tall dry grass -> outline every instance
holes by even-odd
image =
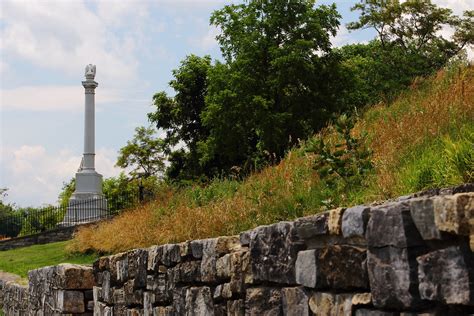
[[[207,188],[196,187],[178,190],[171,187],[163,189],[160,200],[131,211],[126,212],[109,222],[99,224],[94,227],[79,229],[69,247],[72,252],[98,251],[104,253],[112,253],[138,247],[224,235],[231,235],[259,225],[290,219],[319,211],[322,205],[320,194],[325,188],[321,187],[313,168],[314,157],[306,152],[304,146],[292,150],[278,165],[267,168],[241,182],[230,180],[216,180]],[[390,105],[380,104],[366,111],[355,129],[356,134],[365,129],[369,134],[368,144],[373,151],[375,173],[368,189],[360,190],[357,196],[348,196],[343,199],[344,203],[368,202],[398,195],[405,190],[400,185],[398,168],[404,155],[428,140],[440,137],[450,129],[474,122],[474,68],[470,66],[454,71],[442,71],[429,80],[417,80],[410,89]],[[330,127],[321,132],[329,140],[335,137]]]

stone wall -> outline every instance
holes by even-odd
[[[29,282],[28,286],[22,286],[12,281],[8,282],[4,282],[0,281],[0,297],[3,297],[3,312],[7,315],[91,315],[93,311],[93,294],[92,289],[95,283],[92,268],[87,266],[68,264],[62,264],[57,266],[47,267],[35,270],[29,271]]]
[[[257,228],[235,236],[198,240],[134,250],[98,259],[88,271],[94,275],[94,281],[88,282],[89,292],[81,285],[81,293],[67,304],[58,302],[61,290],[77,291],[76,286],[56,281],[66,279],[73,283],[84,278],[73,274],[66,278],[60,268],[46,268],[30,272],[30,284],[28,294],[29,312],[51,307],[58,312],[65,312],[57,306],[80,307],[80,313],[94,308],[94,315],[353,315],[361,316],[368,315],[474,315],[474,200],[473,185],[446,190],[437,190],[405,197],[379,205],[357,206],[346,209],[340,208],[316,215]],[[94,303],[86,302],[92,288]],[[62,293],[63,298],[70,296]]]

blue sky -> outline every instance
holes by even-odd
[[[215,38],[219,31],[209,25],[210,13],[233,1],[204,0],[106,1],[17,1],[1,0],[0,8],[0,188],[9,188],[7,200],[21,206],[38,206],[48,203],[55,203],[63,182],[72,178],[80,163],[83,144],[83,114],[84,90],[81,84],[86,63],[97,64],[96,115],[96,170],[106,177],[117,175],[121,170],[114,167],[118,150],[132,138],[136,126],[148,125],[146,114],[152,110],[151,100],[154,93],[163,90],[172,93],[167,84],[172,78],[171,71],[179,66],[180,61],[188,54],[209,55],[215,60],[221,57]],[[336,3],[343,18],[338,36],[332,40],[335,46],[370,40],[374,34],[370,31],[347,32],[343,24],[357,19],[357,14],[349,9],[356,1],[319,1],[318,4]],[[473,0],[435,0],[438,4],[452,8],[457,13],[474,8]]]

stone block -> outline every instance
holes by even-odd
[[[297,237],[293,222],[282,222],[268,226],[258,227],[252,237],[249,248],[250,252],[250,259],[254,281],[267,281],[285,284],[295,284],[295,264],[298,252],[304,248],[303,243]]]
[[[310,239],[319,236],[324,235],[328,235],[329,233],[328,220],[329,222],[329,212],[322,213],[297,219],[295,222],[295,226],[298,237],[302,239]]]
[[[230,283],[225,283],[219,285],[215,288],[213,296],[214,300],[220,301],[218,300],[228,299],[232,297],[232,292]]]
[[[353,295],[352,300],[352,304],[353,306],[357,306],[370,305],[372,302],[372,298],[371,293],[357,293]]]
[[[301,285],[311,288],[319,288],[317,289],[327,288],[348,290],[353,289],[368,289],[368,278],[366,264],[366,250],[362,248],[342,245],[337,245],[319,249],[302,251],[298,253],[298,257],[296,263],[296,282]]]
[[[133,279],[128,281],[124,284],[123,291],[124,289],[125,304],[128,306],[143,305],[143,290],[139,289],[135,289],[134,285],[134,281]]]
[[[217,237],[216,243],[215,250],[218,256],[222,256],[222,255],[237,251],[238,251],[242,248],[240,243],[239,236],[224,236],[220,237]]]
[[[217,259],[216,264],[216,274],[219,279],[224,280],[230,279],[231,275],[231,254],[227,254]]]
[[[217,239],[207,239],[202,241],[202,249],[201,272],[201,280],[204,282],[210,282],[208,283],[216,282],[217,278],[216,273],[216,263],[218,256],[216,250]]]
[[[447,304],[474,305],[474,280],[470,279],[470,275],[474,266],[472,258],[472,253],[463,252],[459,247],[452,246],[445,249],[434,251],[417,258],[418,264],[419,289],[421,298],[432,301],[438,301]]]
[[[373,304],[376,308],[400,310],[415,309],[424,306],[423,302],[420,297],[418,289],[418,270],[416,257],[423,253],[424,248],[400,248],[389,246],[381,248],[369,248],[367,256],[368,273]]]
[[[282,305],[283,315],[294,316],[292,315],[308,316],[309,312],[308,297],[304,290],[300,287],[295,287],[293,288],[283,288],[281,292],[282,300]]]
[[[179,271],[179,282],[186,283],[200,282],[201,280],[201,262],[199,261],[186,261],[188,262],[183,262],[179,264],[178,263]]]
[[[100,296],[103,301],[110,304],[112,302],[113,294],[113,289],[111,285],[111,274],[109,271],[105,271],[102,273],[103,279]]]
[[[434,206],[434,199],[430,198],[419,198],[410,200],[410,209],[411,215],[415,225],[420,233],[420,234],[424,240],[440,240],[442,237],[440,230],[437,227],[435,223]]]
[[[153,305],[155,302],[155,294],[151,292],[144,292],[143,295],[143,308],[144,316],[152,316],[153,314]]]
[[[368,221],[370,217],[370,208],[366,206],[356,206],[346,209],[342,217],[342,234],[344,238],[353,238],[351,237],[364,238],[365,240],[365,235]]]
[[[330,235],[341,235],[342,232],[341,227],[343,214],[345,210],[345,208],[337,208],[329,211],[328,226],[328,230]]]
[[[371,216],[368,223],[367,230],[367,242],[369,247],[379,247],[392,246],[401,248],[406,247],[421,246],[425,244],[411,217],[409,202],[404,202],[392,203],[379,206],[372,209]]]
[[[163,247],[162,260],[162,264],[168,267],[176,264],[180,262],[181,262],[181,252],[180,245],[178,244],[166,244],[161,247]]]
[[[244,316],[245,314],[245,309],[244,300],[240,299],[238,300],[231,300],[227,301],[227,316]]]
[[[186,290],[185,305],[185,314],[190,316],[199,315],[214,315],[214,306],[211,291],[209,287],[203,286],[205,287],[192,287]]]
[[[118,305],[124,305],[126,304],[125,297],[125,291],[122,289],[115,289],[114,288],[112,298],[113,296],[113,304]]]
[[[460,193],[450,196],[443,196],[437,197],[434,201],[434,205],[435,223],[438,229],[442,231],[458,235],[462,235],[469,236],[470,232],[469,219],[472,214],[474,207],[474,193]]]
[[[148,251],[144,249],[136,249],[128,252],[128,279],[135,279],[135,288],[144,288],[146,285],[147,262],[148,258]]]
[[[281,311],[281,290],[276,288],[264,287],[260,287],[258,288],[251,288],[247,289],[246,293],[245,304],[245,315],[250,316],[267,316],[280,315]]]
[[[85,313],[85,302],[83,292],[79,291],[65,290],[57,290],[57,307],[59,312],[64,314],[71,313]]]
[[[168,306],[164,307],[165,306],[158,306],[160,307],[155,307],[153,310],[153,316],[175,316],[174,310],[172,306]]]
[[[128,264],[127,253],[123,253],[116,254],[114,255],[109,257],[109,271],[111,274],[111,285],[114,286],[117,284],[122,285],[124,281],[125,282],[128,277],[129,276],[122,274],[125,273],[123,269],[125,268],[125,272],[129,268],[124,266],[123,264],[118,264],[118,262],[122,262],[124,263],[126,262],[128,267]],[[117,277],[118,273],[121,273],[121,281],[118,281]],[[123,270],[119,272],[118,272],[116,268],[120,268]]]
[[[148,249],[148,255],[147,270],[151,272],[155,272],[159,269],[158,268],[162,261],[163,250],[163,246],[153,246],[149,248]]]
[[[337,294],[318,292],[312,294],[309,299],[309,306],[312,313],[317,316],[335,315],[348,316],[352,316],[352,294]]]
[[[74,264],[60,264],[54,267],[48,268],[45,269],[54,269],[54,278],[52,281],[55,287],[62,289],[80,290],[81,289],[91,289],[95,285],[95,281],[92,267]]]
[[[194,258],[197,259],[201,259],[203,255],[203,246],[205,242],[205,240],[194,240],[190,242],[191,253]]]

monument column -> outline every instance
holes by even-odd
[[[66,214],[62,225],[73,225],[77,223],[89,222],[103,218],[107,215],[107,202],[102,194],[102,176],[95,171],[95,90],[99,84],[94,81],[97,66],[90,64],[86,66],[85,73],[86,80],[82,82],[85,92],[84,138],[84,151],[82,161],[76,176],[76,188],[70,199]]]

